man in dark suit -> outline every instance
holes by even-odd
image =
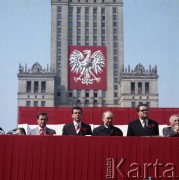
[[[163,134],[164,136],[173,137],[178,137],[179,135],[179,116],[178,114],[174,114],[169,118],[170,126],[163,128]]]
[[[37,120],[38,126],[30,131],[29,135],[51,135],[56,134],[56,131],[47,127],[46,127],[48,120],[48,114],[43,112],[41,114],[40,112],[37,116]]]
[[[113,117],[113,113],[111,111],[107,111],[103,113],[102,118],[103,124],[99,126],[93,130],[93,136],[123,136],[123,132],[118,128],[114,126],[113,127],[112,121]]]
[[[155,136],[159,135],[159,130],[158,123],[156,121],[149,119],[148,118],[148,108],[147,104],[143,103],[142,103],[137,106],[136,110],[139,118],[138,119],[133,121],[128,124],[127,136]]]
[[[72,112],[72,116],[73,122],[72,122],[68,124],[64,125],[62,132],[62,135],[70,135],[81,136],[90,135],[92,134],[91,127],[91,126],[83,122],[82,121],[82,108],[78,106],[77,107],[73,107]]]

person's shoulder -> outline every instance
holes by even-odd
[[[164,126],[163,130],[170,130],[171,127],[169,126],[165,127]]]
[[[37,127],[30,129],[29,134],[32,135],[36,135],[39,131],[38,126]]]
[[[105,128],[104,125],[100,125],[96,127],[95,126],[94,130],[101,130]]]
[[[123,131],[119,128],[115,126],[113,126],[115,130],[115,131],[119,131],[121,132]]]
[[[121,132],[121,129],[113,125],[113,128],[116,130],[120,130]]]
[[[136,120],[132,120],[128,123],[130,124],[134,124],[140,122],[140,120],[138,119],[134,119]]]
[[[38,126],[33,128],[30,130],[34,130],[38,129]]]
[[[82,122],[81,121],[81,125],[84,126],[91,127],[89,124]]]
[[[148,119],[149,122],[154,124],[158,125],[158,122],[154,120],[150,119]]]
[[[31,132],[38,131],[40,129],[37,127],[33,128],[29,131]]]
[[[47,128],[46,126],[47,130],[52,131],[56,132],[55,131],[55,130],[48,127]]]
[[[71,122],[66,124],[65,123],[64,127],[68,127],[74,124],[72,123],[74,122]]]

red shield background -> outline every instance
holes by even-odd
[[[106,47],[104,46],[70,46],[69,49],[68,69],[69,71],[69,90],[77,89],[80,90],[106,90],[107,86],[107,82],[106,71],[107,67],[106,51]],[[83,54],[84,49],[85,50],[91,50],[91,56],[95,51],[99,51],[100,50],[105,58],[105,65],[106,66],[102,67],[102,72],[97,74],[93,71],[94,75],[98,78],[101,78],[100,82],[93,81],[93,83],[91,84],[82,84],[82,81],[78,80],[79,81],[75,82],[74,78],[80,76],[80,73],[72,72],[71,69],[70,63],[70,59],[71,53],[75,50],[76,50],[80,51],[83,55],[85,60],[86,54]]]

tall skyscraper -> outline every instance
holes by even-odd
[[[157,67],[147,70],[140,64],[133,70],[124,70],[124,55],[123,32],[123,0],[51,0],[51,64],[49,72],[45,75],[37,71],[33,77],[37,80],[31,79],[24,82],[24,71],[19,70],[19,75],[18,104],[21,105],[29,104],[28,100],[24,98],[29,96],[29,90],[28,85],[32,84],[40,89],[42,84],[41,76],[48,78],[43,82],[49,81],[48,77],[48,73],[51,73],[51,83],[45,83],[46,89],[50,89],[50,104],[49,101],[49,95],[45,96],[39,97],[39,101],[44,101],[47,98],[48,103],[42,103],[46,106],[75,106],[73,105],[88,106],[129,107],[134,106],[141,102],[145,102],[154,107],[158,107],[158,80]],[[37,97],[37,95],[33,88],[31,92],[33,96]],[[31,106],[35,106],[38,102],[31,102]],[[36,100],[30,99],[33,101],[38,101]],[[40,107],[40,102],[38,104]]]
[[[70,105],[75,104],[91,106],[109,106],[118,105],[119,78],[121,69],[124,64],[123,35],[123,4],[122,0],[52,0],[52,19],[51,26],[52,30],[51,59],[51,65],[55,70],[56,74],[55,99],[55,105],[59,106],[64,105]],[[78,71],[75,76],[79,77],[82,72],[81,81],[76,82],[73,80],[69,81],[70,78],[75,77],[70,75],[71,70],[70,67],[70,57],[74,50],[78,50],[84,56],[79,60],[84,61],[87,55],[82,52],[85,50],[91,51],[90,58],[90,63],[86,63],[86,65],[80,65],[84,72]],[[93,54],[95,52],[100,50],[104,54],[105,52],[105,58],[104,67],[100,69],[104,73],[102,78],[99,72],[95,74],[93,64],[95,60],[91,58]],[[82,80],[85,79],[86,66],[90,64],[91,71],[89,74],[90,78],[88,79],[92,83],[90,89],[89,84],[81,86]],[[95,84],[93,75],[101,79]],[[71,84],[72,82],[79,84],[74,87],[76,88],[71,88]],[[106,83],[102,88],[100,83]],[[106,82],[102,81],[106,76]]]

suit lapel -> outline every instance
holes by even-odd
[[[85,135],[87,130],[87,129],[84,123],[82,121],[81,124],[80,130],[78,134],[79,135]]]
[[[105,136],[108,136],[108,129],[103,125],[101,125],[101,129]]]
[[[74,136],[75,134],[76,136],[76,132],[75,127],[73,123],[73,121],[70,125],[70,130]]]
[[[114,131],[114,129],[112,125],[108,130],[109,137]]]
[[[146,135],[146,131],[143,127],[139,119],[136,121],[136,125],[137,127],[136,126],[137,130],[138,131],[141,133],[139,134]]]

